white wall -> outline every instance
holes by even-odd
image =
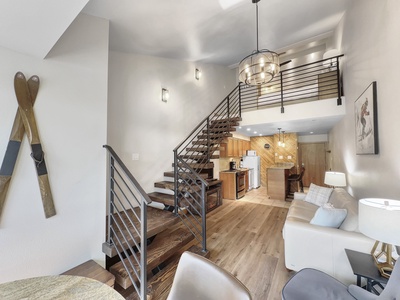
[[[236,85],[235,71],[222,66],[203,64],[153,57],[115,52],[110,52],[108,125],[108,141],[146,191],[150,192],[154,190],[154,182],[164,179],[163,172],[172,170],[173,156],[173,149],[188,136],[191,131],[221,102]],[[161,101],[161,87],[167,88],[171,94],[167,103]],[[194,71],[197,66],[202,72],[202,77],[198,82],[194,77]],[[139,160],[132,161],[132,153],[139,153]]]
[[[350,192],[358,198],[367,197],[382,197],[400,199],[400,158],[399,154],[400,144],[398,129],[400,125],[399,112],[400,108],[399,93],[400,71],[400,42],[399,35],[400,21],[399,17],[400,9],[400,2],[396,0],[354,0],[351,7],[344,16],[336,31],[335,47],[344,53],[343,65],[344,91],[346,98],[346,107],[347,115],[330,133],[329,138],[334,170],[346,172]],[[355,133],[354,102],[372,81],[377,81],[379,155],[356,155],[355,146]]]
[[[41,83],[34,109],[45,155],[49,178],[57,214],[53,218],[45,219],[35,170],[30,154],[30,148],[26,138],[24,138],[0,222],[0,283],[33,276],[58,274],[89,259],[104,263],[104,256],[101,251],[101,245],[104,240],[105,216],[105,168],[106,153],[102,146],[106,142],[107,110],[108,28],[108,21],[80,14],[56,44],[46,59],[42,60],[0,48],[0,155],[2,160],[6,148],[17,106],[13,85],[13,79],[16,71],[22,71],[27,78],[35,74],[40,77]]]

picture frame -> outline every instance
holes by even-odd
[[[357,99],[355,102],[355,107],[354,111],[355,115],[355,129],[356,151],[356,155],[375,154],[379,153],[378,141],[377,108],[377,82],[373,81],[363,92]]]

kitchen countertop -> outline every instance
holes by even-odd
[[[294,163],[283,163],[281,164],[276,164],[269,167],[266,169],[290,169],[294,167]]]

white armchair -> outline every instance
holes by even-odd
[[[171,289],[167,300],[185,300],[189,299],[206,300],[252,300],[249,290],[235,277],[209,260],[201,256],[188,252],[184,252],[180,259]]]

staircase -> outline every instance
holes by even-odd
[[[166,261],[170,261],[173,256],[194,239],[201,243],[201,248],[192,248],[193,251],[207,256],[206,241],[206,229],[207,195],[221,188],[221,181],[214,179],[214,164],[211,160],[219,158],[219,147],[224,138],[231,137],[240,120],[239,85],[207,118],[203,120],[179,146],[174,149],[174,157],[173,170],[165,171],[163,181],[155,182],[154,186],[159,191],[146,194],[112,148],[108,146],[103,146],[109,151],[110,169],[110,190],[107,221],[107,242],[103,244],[103,251],[107,256],[107,268],[115,276],[116,288],[123,295],[137,294],[139,299],[145,299],[150,291],[147,280],[160,270]],[[165,270],[158,275],[171,274],[170,270]],[[176,269],[177,260],[170,265]],[[156,282],[158,277],[153,277]]]

